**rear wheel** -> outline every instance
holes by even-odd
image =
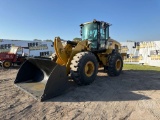
[[[6,68],[10,68],[12,64],[10,61],[4,61],[2,64],[3,67]]]
[[[17,65],[21,65],[23,63],[21,62],[17,62]]]
[[[121,72],[123,67],[123,61],[121,55],[118,53],[112,53],[109,59],[109,63],[108,70],[107,72],[109,76],[116,76],[120,75]]]
[[[97,75],[98,69],[98,63],[96,58],[94,54],[90,52],[82,52],[78,53],[74,56],[70,66],[71,68],[71,73],[70,71],[72,79],[78,84],[81,85],[87,85],[93,82],[95,79]]]

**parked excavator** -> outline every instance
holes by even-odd
[[[82,41],[68,41],[64,46],[60,38],[61,37],[55,37],[54,42],[54,47],[55,53],[52,57],[52,60],[45,59],[41,58],[30,58],[23,64],[19,70],[14,82],[16,86],[17,86],[37,99],[41,101],[44,101],[59,95],[65,92],[68,87],[68,76],[71,76],[75,83],[79,85],[88,85],[92,83],[95,79],[97,75],[98,69],[99,68],[103,67],[106,72],[107,72],[109,76],[117,76],[121,73],[123,66],[123,62],[122,57],[119,51],[120,49],[120,43],[116,41],[110,39],[109,34],[109,28],[110,24],[106,22],[94,20],[93,21],[84,23],[80,25],[81,29],[81,33]]]

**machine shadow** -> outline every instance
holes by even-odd
[[[159,72],[153,71],[140,71],[128,70],[124,70],[120,76],[116,77],[108,77],[106,73],[102,73],[100,70],[96,79],[92,84],[85,86],[80,86],[76,85],[73,81],[68,82],[70,83],[70,87],[67,92],[60,96],[56,97],[52,99],[46,100],[49,102],[77,102],[96,101],[132,101],[137,100],[152,99],[146,95],[144,91],[156,90],[160,90],[160,76]]]

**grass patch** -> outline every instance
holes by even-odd
[[[146,71],[144,70],[148,71],[146,70],[151,71],[160,71],[160,67],[156,67],[152,66],[144,65],[130,64],[124,64],[123,69],[124,70],[142,70]]]

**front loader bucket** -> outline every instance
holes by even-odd
[[[43,101],[52,98],[61,94],[68,88],[68,78],[66,72],[66,67],[64,66],[59,65],[54,62],[50,60],[34,58],[30,59],[26,60],[27,61],[23,64],[19,70],[15,80],[14,83],[20,88],[31,95],[35,98],[41,101]]]

